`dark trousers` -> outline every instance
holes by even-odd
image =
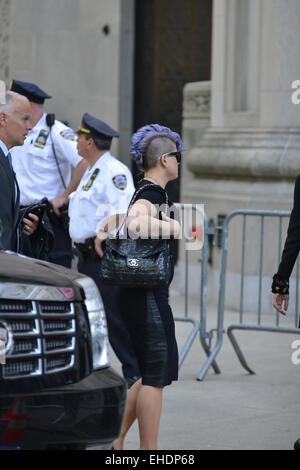
[[[55,264],[60,265],[67,268],[71,268],[73,254],[72,256],[72,243],[68,231],[62,225],[58,224],[52,224],[52,228],[54,233],[54,245],[50,253],[49,257],[49,261]]]
[[[78,266],[78,272],[86,275],[92,278],[96,284],[102,297],[106,314],[107,320],[109,339],[111,345],[115,353],[122,365],[123,374],[128,383],[128,386],[132,385],[140,375],[138,366],[133,349],[127,328],[119,312],[119,287],[104,284],[100,281],[99,272],[101,260],[97,255],[86,256],[80,255]]]

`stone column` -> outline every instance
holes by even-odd
[[[182,135],[184,146],[184,151],[181,166],[181,195],[180,200],[184,203],[188,203],[199,202],[199,180],[189,168],[189,156],[192,149],[197,147],[200,143],[206,130],[210,123],[211,109],[211,81],[205,81],[203,82],[196,82],[187,84],[184,88],[183,93],[183,112]],[[172,286],[175,291],[182,293],[185,285],[185,268],[184,264],[185,260],[184,244],[182,242],[179,246],[179,257]],[[198,279],[200,270],[199,263],[202,253],[198,251],[190,253],[191,267],[192,271],[191,275],[191,279]],[[199,283],[191,283],[189,289],[190,294],[197,297],[199,296]]]
[[[188,189],[192,181],[194,181],[194,174],[188,169],[188,156],[192,149],[196,147],[200,142],[206,128],[210,125],[211,105],[211,82],[201,82],[189,83],[184,87],[183,96],[183,112],[182,135],[184,146],[184,151],[181,169],[181,186],[182,192],[181,199],[185,202],[186,197],[189,198],[189,193]]]
[[[0,79],[6,82],[9,78],[9,43],[10,35],[9,31],[10,23],[10,0],[0,0]]]
[[[214,0],[213,29],[212,107],[210,125],[198,143],[187,157],[187,169],[193,173],[194,179],[183,191],[187,202],[204,203],[209,216],[217,220],[218,215],[225,214],[239,208],[287,210],[291,209],[294,182],[300,170],[300,107],[291,103],[291,83],[300,77],[300,59],[295,45],[300,42],[300,4],[298,0]],[[239,302],[236,292],[236,280],[241,268],[239,253],[228,265],[229,277],[228,289],[232,307],[237,309]],[[256,291],[255,282],[258,270],[254,257],[258,256],[257,241],[251,240],[247,246],[254,253],[246,268],[249,282],[246,286],[252,293]],[[210,273],[213,290],[217,293],[219,273],[219,250],[215,247],[214,262]],[[268,291],[271,276],[277,267],[277,257],[265,259],[264,274]],[[235,241],[239,241],[239,229],[235,230]]]
[[[80,123],[82,114],[86,111],[102,119],[115,128],[121,130],[121,138],[114,141],[112,151],[117,156],[126,161],[128,157],[128,145],[131,129],[133,68],[134,10],[134,0],[10,0],[12,5],[10,71],[12,77],[37,83],[54,98],[47,102],[47,111],[56,113],[58,119],[66,120],[76,129]]]

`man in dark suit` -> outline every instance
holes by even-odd
[[[31,110],[29,101],[24,97],[12,92],[7,92],[5,95],[4,104],[0,104],[0,208],[0,250],[7,250],[18,251],[18,245],[17,227],[19,218],[19,201],[20,195],[17,181],[13,169],[9,149],[15,146],[23,145],[25,139],[28,132],[31,128],[30,120],[31,116],[30,112]],[[30,235],[36,230],[39,218],[33,214],[29,214],[28,218],[24,218],[23,222],[25,226],[24,231],[25,235]]]
[[[273,305],[277,311],[284,315],[286,315],[289,303],[289,280],[300,251],[300,174],[296,180],[294,192],[294,204],[289,223],[288,231],[279,267],[277,273],[273,276],[272,291],[274,295],[273,300]],[[293,446],[295,450],[300,451],[300,437]]]
[[[277,272],[273,278],[272,290],[274,297],[273,305],[281,314],[285,315],[288,308],[289,298],[289,279],[300,251],[300,174],[296,180],[294,192],[294,204],[289,223],[288,231],[280,264]]]

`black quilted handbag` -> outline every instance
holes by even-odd
[[[164,239],[143,239],[119,238],[117,233],[116,238],[107,240],[104,255],[101,261],[100,278],[104,283],[117,285],[129,288],[156,288],[168,285],[172,274],[172,262],[169,241]],[[127,214],[136,200],[137,195],[151,186],[155,190],[155,185],[150,184],[143,187],[138,190],[133,197],[128,209]],[[165,213],[167,213],[168,203],[168,197],[166,192],[166,208]]]

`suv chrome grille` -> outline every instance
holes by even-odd
[[[43,332],[44,334],[55,333],[60,334],[64,334],[65,332],[74,333],[75,329],[75,322],[72,320],[60,320],[56,319],[58,320],[43,320]]]
[[[6,379],[10,379],[18,377],[25,377],[32,376],[30,377],[41,375],[40,371],[42,367],[42,359],[23,359],[21,360],[13,361],[9,361],[5,367],[5,371],[4,378]]]
[[[40,354],[41,352],[41,340],[39,339],[34,338],[30,339],[31,338],[25,339],[18,339],[14,341],[14,346],[12,354],[14,356],[26,354],[27,355]]]
[[[51,374],[63,371],[74,367],[76,342],[75,313],[74,304],[70,302],[44,301],[39,302],[31,301],[18,301],[0,300],[0,320],[3,320],[10,330],[13,336],[13,349],[10,355],[6,357],[6,364],[2,367],[4,379],[13,379],[19,377],[32,377],[44,374]]]
[[[39,323],[37,319],[29,319],[27,320],[23,318],[17,319],[9,319],[5,318],[6,323],[7,323],[15,337],[19,335],[35,335],[39,334],[40,330],[39,327]]]
[[[32,302],[30,301],[20,301],[22,302],[11,300],[6,300],[5,302],[1,303],[0,304],[0,314],[3,313],[16,313],[16,312],[25,314],[24,313],[28,314],[28,313],[32,312]]]
[[[49,316],[56,315],[56,316],[61,314],[68,315],[73,315],[74,311],[73,309],[73,305],[68,302],[46,302],[42,301],[44,302],[39,302],[41,312],[45,317],[45,315]]]
[[[75,338],[73,337],[62,337],[60,338],[48,338],[44,340],[44,351],[51,353],[55,353],[59,350],[74,350],[75,348]]]
[[[68,369],[74,365],[74,356],[66,355],[61,355],[63,356],[58,356],[54,358],[50,358],[46,359],[46,369],[48,373],[52,373],[59,370],[63,370]]]

